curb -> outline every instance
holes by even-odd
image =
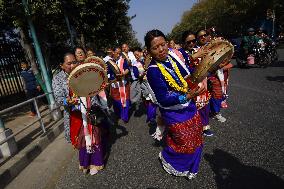
[[[52,141],[64,131],[63,119],[58,120],[53,127],[53,129],[49,131],[45,134],[43,134],[39,140],[19,153],[13,157],[7,162],[8,166],[5,167],[5,163],[3,167],[0,167],[0,188],[3,188],[13,180],[18,174],[36,158]]]

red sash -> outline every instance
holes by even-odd
[[[82,127],[82,116],[81,111],[77,110],[73,110],[73,112],[70,107],[70,137],[71,143],[75,148],[79,148],[79,147],[81,144],[81,135],[83,134]],[[73,95],[73,93],[70,89],[69,94],[70,97],[74,96]]]
[[[79,111],[71,111],[70,114],[70,136],[71,142],[74,147],[78,149],[81,145],[81,135],[83,135],[82,126],[82,119],[81,112]]]
[[[123,107],[126,107],[126,93],[124,84],[121,80],[119,83],[119,90],[121,102]],[[121,57],[119,64],[120,72],[123,73],[124,71],[123,67],[124,61],[123,57],[122,59]]]
[[[70,113],[70,137],[71,143],[75,148],[79,149],[86,146],[85,137],[87,131],[90,135],[92,140],[92,145],[98,145],[101,141],[101,135],[100,130],[98,126],[94,126],[90,124],[89,117],[88,120],[87,130],[84,130],[82,116],[82,114],[80,110],[71,110]],[[91,104],[90,99],[88,96],[87,101],[87,109]],[[70,90],[70,96],[72,96],[72,92]]]

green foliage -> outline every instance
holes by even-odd
[[[184,13],[181,19],[181,22],[175,26],[169,35],[169,37],[179,41],[181,36],[182,32],[189,29],[193,31],[210,27],[215,26],[219,31],[225,35],[230,35],[243,32],[246,28],[250,26],[257,20],[266,17],[266,13],[267,9],[275,9],[277,21],[280,25],[284,25],[283,11],[284,9],[284,2],[281,0],[273,0],[271,1],[263,0],[201,0],[200,2],[195,4],[192,8]]]
[[[136,39],[130,23],[130,19],[127,15],[129,0],[27,0],[31,18],[36,29],[37,35],[42,47],[43,51],[51,54],[53,61],[57,62],[58,56],[63,49],[70,48],[70,34],[66,23],[65,16],[68,17],[71,28],[71,32],[78,45],[81,40],[81,36],[84,36],[84,41],[96,49],[103,49],[107,47],[114,47],[126,42],[126,43],[140,45]],[[21,0],[0,0],[0,17],[1,31],[5,28],[15,28],[20,27],[27,31],[28,29],[27,18]]]

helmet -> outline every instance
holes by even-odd
[[[259,33],[263,33],[264,32],[264,28],[260,27],[261,28],[258,28],[257,32]]]
[[[254,32],[255,31],[254,28],[250,28],[246,31],[249,32]]]

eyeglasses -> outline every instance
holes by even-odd
[[[75,52],[75,55],[84,55],[86,53],[83,51],[79,51]]]
[[[196,39],[191,40],[187,41],[184,43],[187,45],[193,44],[191,43],[196,43]]]

